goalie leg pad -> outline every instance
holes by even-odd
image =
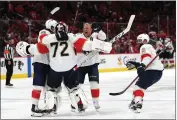
[[[88,99],[87,99],[85,94],[83,90],[81,88],[77,87],[74,88],[70,89],[67,88],[68,93],[71,101],[72,107],[73,105],[76,109],[80,109],[78,107],[78,103],[80,103],[80,101],[83,105],[85,110],[88,106]]]
[[[56,113],[58,109],[61,105],[61,100],[62,100],[60,95],[59,94],[61,91],[61,85],[59,88],[55,89],[49,89],[47,92],[47,100],[46,100],[48,107],[48,109],[54,109],[52,110]]]

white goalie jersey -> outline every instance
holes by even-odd
[[[142,45],[140,49],[141,63],[145,63],[143,64],[148,65],[152,59],[156,56],[156,51],[152,45],[148,44],[143,44],[145,45]],[[164,68],[163,64],[162,64],[160,59],[159,58],[158,56],[147,69],[148,70],[163,70]]]
[[[98,38],[96,39],[103,40],[103,42],[106,38],[106,35],[102,30],[97,33],[96,32],[92,33],[92,35],[88,38],[85,37],[84,34],[76,34],[79,36],[88,40],[92,41],[94,37],[95,38]],[[92,65],[96,63],[100,63],[99,54],[98,52],[96,55],[81,65],[81,67],[88,66]],[[86,56],[83,52],[84,51],[76,51],[80,53],[76,56],[79,56],[77,57],[77,61],[80,62],[78,61]]]
[[[108,53],[110,52],[112,48],[112,44],[95,39],[92,41],[87,40],[79,36],[75,35],[71,33],[68,33],[68,37],[69,39],[65,41],[58,41],[56,38],[55,34],[45,35],[45,34],[40,36],[39,38],[41,43],[45,45],[48,45],[50,63],[50,67],[55,71],[58,72],[62,72],[67,71],[74,67],[77,63],[77,57],[75,49],[80,50],[90,51],[99,49],[104,51],[104,52]],[[104,46],[100,46],[100,44],[102,45]]]

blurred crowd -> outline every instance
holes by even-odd
[[[107,39],[108,41],[120,32],[127,26],[127,22],[131,14],[135,14],[136,18],[134,22],[130,32],[120,39],[115,42],[112,53],[138,53],[138,49],[136,42],[136,36],[141,33],[155,32],[157,37],[160,38],[170,37],[174,45],[176,41],[176,9],[175,2],[163,1],[100,1],[91,1],[87,2],[83,1],[82,2],[72,1],[56,1],[58,2],[50,1],[51,2],[45,1],[8,1],[4,2],[0,2],[0,32],[0,54],[2,57],[2,51],[7,34],[11,34],[15,42],[14,47],[18,41],[26,41],[30,43],[36,43],[38,34],[39,31],[44,28],[44,23],[48,18],[52,18],[56,20],[66,22],[69,26],[69,31],[76,33],[78,32],[82,32],[82,26],[84,22],[88,22],[93,23],[97,22],[101,27],[108,37]],[[50,11],[57,6],[61,7],[60,8],[59,12],[52,16],[49,15]]]

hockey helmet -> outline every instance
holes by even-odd
[[[46,21],[45,25],[46,29],[48,29],[52,31],[53,32],[55,32],[55,28],[58,24],[58,22],[52,19],[50,19]]]
[[[137,43],[148,43],[150,38],[149,37],[147,34],[144,33],[137,36]]]

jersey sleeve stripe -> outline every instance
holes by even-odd
[[[47,34],[43,34],[39,36],[39,37],[41,44],[43,39],[46,35],[47,37]]]
[[[141,55],[141,61],[146,57],[150,57],[151,59],[151,55],[149,54],[145,54]]]
[[[86,41],[87,40],[83,38],[79,38],[74,44],[74,46],[76,49],[77,53],[82,51],[83,46]]]
[[[37,43],[37,48],[39,52],[39,53],[44,54],[48,53],[49,52],[48,48],[44,45],[40,43]]]

